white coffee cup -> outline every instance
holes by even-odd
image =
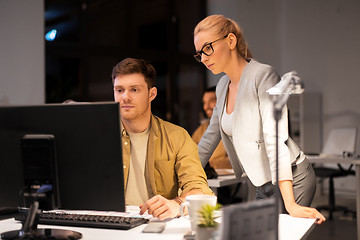
[[[217,201],[217,197],[212,195],[192,195],[185,197],[186,201],[180,205],[180,212],[181,216],[186,218],[190,220],[191,222],[191,229],[194,233],[196,230],[196,225],[197,227],[199,221],[198,218],[198,212],[203,206],[208,204],[214,206],[216,205]],[[188,210],[188,215],[184,215],[184,207],[187,206]]]

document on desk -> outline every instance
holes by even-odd
[[[279,240],[295,240],[306,239],[306,238],[316,226],[317,225],[316,220],[317,219],[303,218],[293,217],[287,214],[280,214],[279,217]]]

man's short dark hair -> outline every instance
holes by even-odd
[[[156,72],[155,68],[149,63],[145,60],[141,59],[130,58],[126,58],[120,62],[113,68],[112,75],[112,81],[114,85],[115,78],[119,76],[119,75],[123,75],[137,73],[142,74],[144,77],[149,89],[155,86]]]

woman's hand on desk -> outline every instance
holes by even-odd
[[[179,213],[179,204],[174,200],[169,200],[159,195],[157,195],[151,198],[143,204],[139,206],[140,208],[140,215],[144,214],[146,211],[154,217],[158,218],[159,220],[163,220],[163,219],[176,217]]]
[[[281,192],[282,197],[284,201],[285,207],[287,211],[291,216],[296,217],[309,218],[318,219],[316,223],[320,224],[326,220],[324,216],[314,208],[313,208],[302,206],[296,203],[294,199],[292,181],[288,180],[281,180],[283,181],[279,181],[279,185]]]
[[[301,206],[295,203],[291,206],[286,208],[288,209],[287,210],[291,216],[296,217],[311,218],[318,219],[316,223],[320,224],[326,220],[324,216],[314,208],[307,207]]]

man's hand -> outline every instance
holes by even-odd
[[[144,204],[140,205],[140,215],[144,214],[146,211],[154,217],[156,217],[160,220],[164,220],[163,219],[176,217],[179,213],[180,207],[178,203],[174,200],[169,200],[165,198],[160,195],[156,195],[144,203]]]

